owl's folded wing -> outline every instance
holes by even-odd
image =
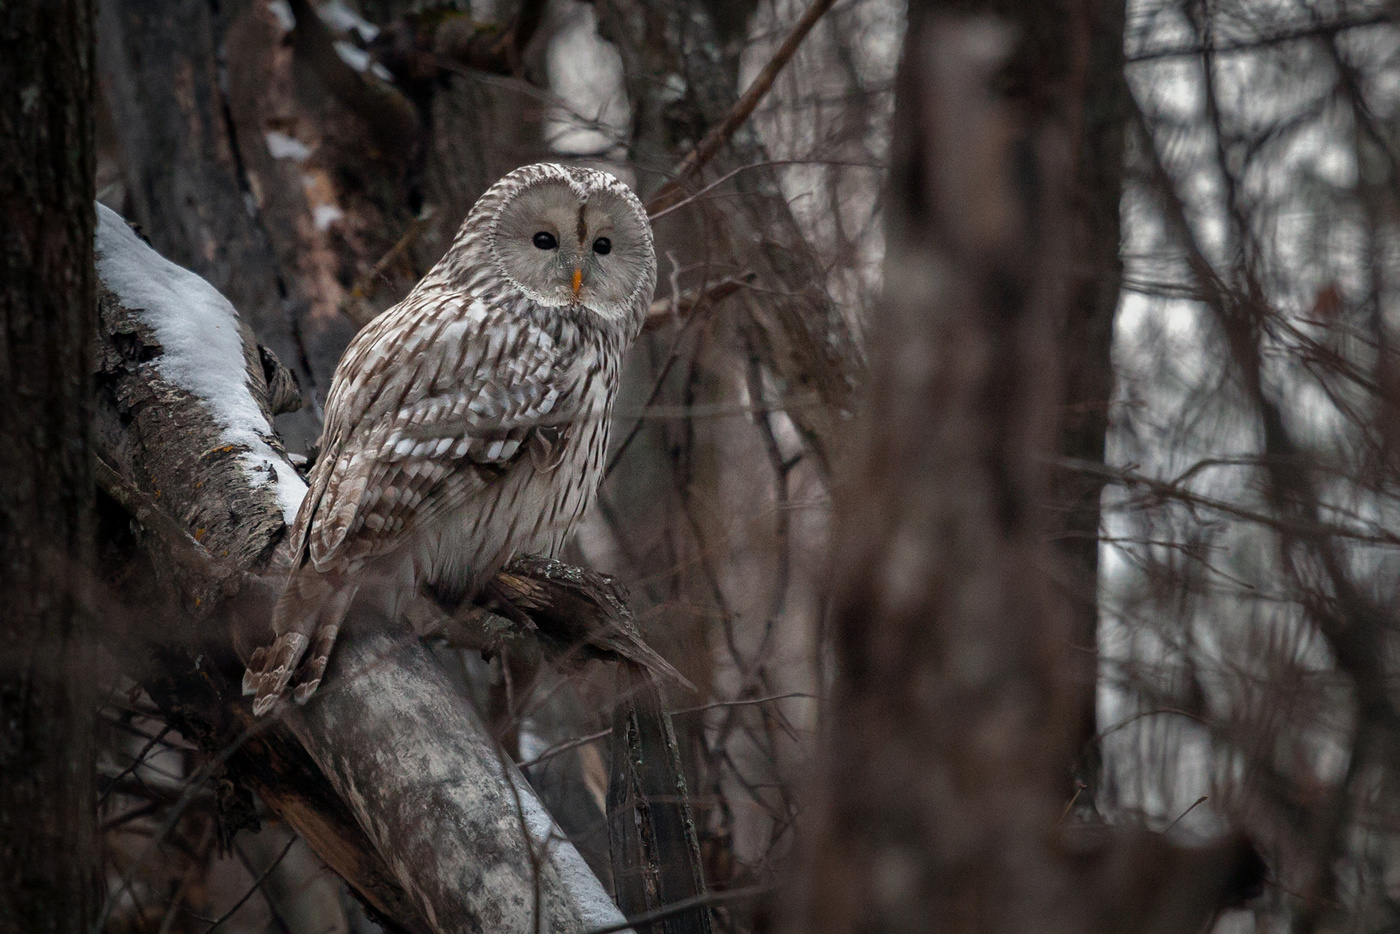
[[[320,494],[308,517],[307,557],[320,570],[340,555],[366,557],[389,551],[414,527],[459,506],[497,480],[521,458],[530,457],[538,469],[548,467],[581,415],[579,387],[584,371],[574,356],[561,351],[548,334],[535,330],[519,334],[496,354],[462,355],[458,367],[414,367],[418,381],[408,380],[398,404],[365,433],[357,433],[352,422],[335,449],[322,456],[333,457],[308,496]]]

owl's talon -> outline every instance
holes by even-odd
[[[272,694],[260,697],[253,703],[252,709],[254,716],[262,716],[268,712],[276,703],[279,699],[278,695]]]
[[[317,679],[298,685],[293,692],[293,698],[296,703],[300,705],[305,705],[309,700],[321,683],[321,678]]]

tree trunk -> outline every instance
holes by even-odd
[[[1194,931],[1205,921],[1243,848],[1237,840],[1200,852],[1179,850],[1150,833],[1065,826],[1064,768],[1074,751],[1077,709],[1070,658],[1071,620],[1055,581],[1045,504],[1050,485],[1045,455],[1056,444],[1061,346],[1056,334],[1070,296],[1070,200],[1083,126],[1091,0],[1053,4],[913,4],[899,78],[888,207],[885,297],[872,324],[872,373],[864,418],[852,438],[851,475],[838,485],[832,610],[840,669],[828,725],[826,795],[806,897],[808,930],[829,932]]]
[[[1123,187],[1126,86],[1123,58],[1124,3],[1120,0],[1096,0],[1085,5],[1087,54],[1081,133],[1071,206],[1074,256],[1060,336],[1063,383],[1059,454],[1080,461],[1103,464],[1114,378],[1111,349],[1122,274],[1120,254],[1120,204]],[[1099,533],[1103,476],[1062,470],[1055,478],[1054,506],[1059,518],[1060,552],[1069,596],[1076,731],[1074,757],[1069,765],[1078,808],[1095,811],[1101,768],[1097,718]]]
[[[304,280],[312,280],[313,272],[298,268],[290,246],[271,243],[269,228],[292,226],[281,214],[305,207],[299,181],[264,192],[251,172],[268,161],[261,135],[254,139],[259,152],[244,152],[249,143],[235,134],[240,98],[250,82],[242,67],[248,42],[234,42],[226,87],[220,84],[216,49],[221,42],[211,4],[186,0],[154,3],[143,0],[102,0],[98,48],[101,87],[117,131],[132,216],[159,252],[206,278],[238,307],[257,335],[292,370],[308,400],[330,374],[312,370],[308,359],[317,355],[308,328]],[[318,425],[311,409],[282,416],[278,427],[296,449],[313,442]],[[346,338],[338,338],[329,353],[331,368]],[[274,202],[264,211],[255,192]]]
[[[96,909],[93,715],[83,634],[84,592],[92,557],[94,500],[89,418],[95,307],[93,261],[94,132],[93,127],[93,6],[88,0],[0,3],[0,165],[5,166],[0,198],[7,227],[0,255],[0,368],[7,401],[0,411],[0,628],[5,647],[0,679],[0,932],[86,932]]]

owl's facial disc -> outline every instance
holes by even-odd
[[[611,190],[591,191],[585,198],[563,180],[550,180],[523,191],[504,206],[495,231],[494,248],[503,272],[534,300],[548,307],[581,305],[604,317],[625,317],[631,313],[639,283],[646,273],[650,256],[650,238],[637,209]]]

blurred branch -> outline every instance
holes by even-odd
[[[519,74],[526,48],[543,21],[548,0],[523,0],[515,16],[504,29],[484,28],[468,15],[446,17],[437,28],[432,40],[433,53],[439,58],[470,69],[508,76]]]

